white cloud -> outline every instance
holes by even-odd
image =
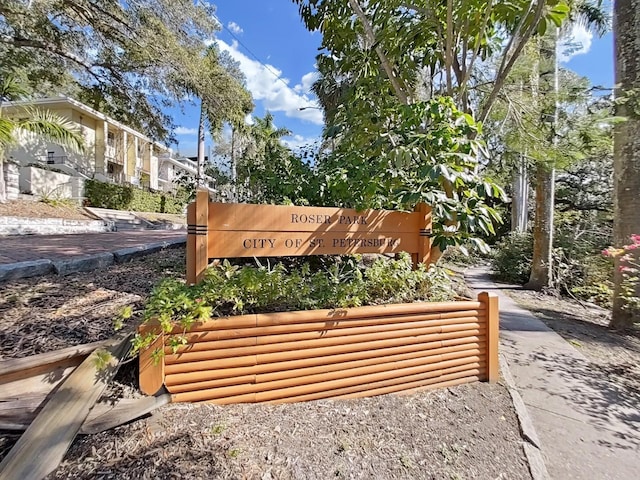
[[[196,128],[189,128],[180,126],[175,129],[175,134],[178,135],[183,135],[187,136],[197,135],[198,131]]]
[[[316,80],[318,79],[319,75],[318,71],[314,71],[308,73],[303,76],[301,80],[301,84],[297,84],[294,88],[295,92],[306,94],[311,94],[311,87]]]
[[[561,41],[559,48],[559,61],[565,63],[569,61],[575,56],[588,53],[592,45],[593,33],[588,30],[585,26],[578,24],[574,24],[571,30]]]
[[[245,124],[248,125],[254,125],[254,119],[252,115],[253,114],[247,114],[245,118]]]
[[[273,112],[283,112],[288,117],[304,120],[317,125],[324,125],[322,111],[316,108],[299,109],[316,105],[315,100],[306,92],[313,81],[314,72],[307,73],[301,78],[301,83],[293,88],[288,86],[290,80],[277,78],[282,76],[282,71],[271,65],[264,66],[259,62],[248,57],[239,51],[237,41],[230,45],[218,39],[218,46],[222,51],[226,51],[238,62],[247,80],[247,86],[256,101],[262,101],[264,108]]]
[[[227,27],[231,32],[235,34],[239,34],[243,33],[243,29],[235,22],[231,21],[227,24]]]

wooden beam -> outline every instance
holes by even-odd
[[[117,335],[106,344],[105,348],[113,357],[111,363],[104,369],[98,371],[95,365],[95,354],[90,355],[65,381],[47,403],[36,418],[0,464],[0,480],[41,479],[57,468],[95,403],[102,394],[106,386],[117,371],[121,360],[130,349],[130,335]]]
[[[420,203],[416,205],[415,210],[419,215],[418,250],[416,257],[414,257],[414,267],[419,263],[429,264],[431,259],[431,245],[432,223],[432,209],[424,203]]]
[[[486,336],[487,348],[487,380],[491,383],[496,383],[499,379],[499,360],[498,356],[499,334],[499,315],[498,296],[493,293],[483,292],[478,295],[478,300],[486,306],[487,332]]]
[[[41,372],[50,370],[50,365],[61,364],[66,364],[70,360],[76,360],[78,365],[91,353],[96,349],[104,346],[106,341],[100,341],[87,344],[78,345],[55,351],[33,355],[28,357],[13,359],[8,359],[0,361],[0,384],[6,383],[29,376],[36,375]]]
[[[199,190],[196,194],[195,202],[191,203],[187,209],[187,220],[188,228],[186,260],[187,262],[187,284],[194,284],[200,282],[208,265],[208,218],[209,196],[207,190]]]
[[[139,333],[144,336],[148,334],[157,335],[151,344],[145,349],[140,351],[139,358],[139,386],[142,392],[148,395],[154,395],[159,392],[163,385],[165,372],[164,369],[164,357],[158,358],[156,352],[162,353],[164,349],[165,337],[157,321],[150,321],[139,327]]]
[[[157,408],[170,402],[171,396],[165,393],[157,396],[137,398],[121,398],[114,402],[102,403],[97,403],[92,409],[79,431],[80,434],[95,434],[121,425],[146,415]],[[25,431],[37,416],[48,400],[44,397],[34,397],[6,402],[0,402],[0,430]]]

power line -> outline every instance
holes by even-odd
[[[215,16],[216,19],[222,26],[242,47],[257,61],[279,81],[289,90],[297,94],[281,76],[276,72],[268,65],[266,64],[243,43],[217,16]]]

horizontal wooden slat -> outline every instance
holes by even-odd
[[[435,374],[439,372],[428,371],[404,377],[398,377],[367,383],[349,386],[331,390],[321,390],[308,394],[271,400],[264,400],[264,394],[247,394],[210,400],[208,402],[222,405],[236,403],[250,403],[262,401],[275,404],[315,400],[329,398],[340,398],[350,394],[354,397],[368,396],[381,394],[382,389],[386,389],[388,393],[433,385],[435,389],[441,386],[447,386],[451,381],[458,380],[462,382],[478,380],[478,372],[484,367],[468,364],[443,370],[439,376]],[[173,400],[179,402],[174,394]]]
[[[269,383],[277,388],[347,377],[360,374],[367,368],[371,372],[396,369],[416,365],[443,362],[460,359],[481,361],[485,351],[477,348],[442,354],[429,355],[430,352],[419,351],[389,356],[383,356],[348,362],[336,363],[305,368],[285,370],[255,375],[253,383],[264,383],[281,381],[281,384]],[[169,387],[171,393],[211,389],[219,386],[230,385],[242,383],[236,381],[238,376],[210,381],[194,383],[184,383]]]
[[[425,375],[425,378],[436,377],[448,372],[448,369],[463,368],[477,368],[481,365],[475,356],[470,359],[463,359],[450,360],[445,362],[427,363],[406,367],[389,369],[388,367],[374,370],[369,367],[356,369],[354,374],[345,377],[314,382],[313,379],[327,378],[320,374],[307,379],[309,383],[288,386],[288,380],[252,384],[201,390],[174,394],[172,398],[176,401],[209,401],[220,398],[256,393],[256,401],[267,401],[350,387],[357,385],[369,384],[390,379],[410,378],[415,375]]]
[[[247,375],[253,375],[274,372],[285,372],[289,370],[307,368],[320,368],[328,371],[339,369],[341,363],[369,359],[374,359],[380,356],[390,356],[402,354],[423,353],[426,348],[430,348],[430,353],[434,355],[445,355],[464,350],[478,349],[483,352],[485,348],[484,342],[469,342],[467,338],[447,340],[453,344],[444,347],[440,347],[441,342],[435,342],[431,344],[416,344],[402,345],[386,348],[370,349],[354,352],[332,355],[331,359],[332,363],[328,362],[326,357],[318,356],[302,359],[233,368],[220,368],[169,375],[165,376],[165,383],[168,388],[187,383],[195,383]]]
[[[383,332],[379,334],[369,334],[358,336],[357,338],[343,337],[310,340],[306,343],[305,348],[287,343],[249,347],[241,347],[209,352],[213,355],[217,355],[217,359],[173,364],[165,361],[165,374],[183,373],[197,370],[221,368],[219,360],[224,359],[232,360],[238,356],[243,357],[255,356],[256,363],[260,364],[335,354],[404,344],[437,342],[449,339],[465,337],[484,334],[484,328],[474,328],[461,331],[442,333],[434,333],[428,328],[399,331],[404,335],[398,335],[394,332]],[[388,344],[375,342],[389,342]],[[239,364],[231,366],[243,366]]]
[[[443,315],[435,318],[453,318],[463,311],[477,311],[483,315],[487,311],[480,302],[468,301],[458,302],[439,302],[435,303],[423,302],[417,302],[409,304],[396,304],[356,307],[345,309],[326,309],[260,314],[253,314],[214,318],[208,321],[196,323],[190,328],[190,332],[199,332],[256,327],[268,327],[278,325],[301,324],[311,322],[327,322],[332,323],[354,319],[367,319],[372,318],[430,314]],[[176,327],[172,333],[177,334],[184,333],[182,328]],[[453,317],[446,317],[447,313],[453,315]]]
[[[315,400],[327,398],[355,398],[403,391],[409,389],[423,387],[431,385],[435,388],[439,388],[447,385],[452,380],[467,378],[470,382],[478,379],[478,373],[483,367],[477,367],[471,364],[452,368],[442,371],[441,375],[435,376],[430,372],[423,373],[404,377],[393,378],[368,384],[351,386],[330,391],[321,391],[309,394],[294,397],[277,399],[267,402],[276,404]],[[221,403],[218,400],[211,403]],[[258,399],[258,395],[256,395],[256,402]]]
[[[195,344],[193,348],[174,355],[169,347],[165,349],[166,357],[164,362],[168,365],[197,361],[203,361],[218,358],[226,358],[238,354],[257,354],[304,348],[311,348],[316,344],[312,341],[317,341],[323,345],[336,345],[340,344],[431,333],[438,333],[482,329],[476,318],[462,319],[467,322],[451,325],[439,325],[439,321],[431,321],[393,324],[340,329],[317,332],[308,332],[262,336],[255,338],[228,340]]]
[[[479,381],[480,377],[475,373],[478,369],[475,369],[442,375],[441,377],[424,379],[403,383],[399,383],[391,381],[379,382],[390,386],[382,386],[369,390],[362,390],[362,386],[357,386],[354,393],[350,395],[353,397],[360,397],[378,395],[386,393],[417,391],[427,389],[444,388],[470,382]],[[347,394],[341,396],[338,392],[348,390],[355,390],[353,388],[337,391],[321,392],[314,394],[286,399],[282,399],[271,401],[265,403],[278,404],[315,400],[327,398],[345,398]],[[244,403],[256,403],[256,393],[242,395],[226,397],[226,398],[213,400],[209,402],[221,405]]]
[[[427,372],[434,372],[434,376],[441,376],[445,370],[457,367],[479,367],[481,360],[477,357],[471,357],[431,363],[427,362],[416,363],[412,361],[400,362],[403,366],[396,368],[391,368],[387,365],[378,365],[374,367],[365,367],[355,370],[352,375],[337,376],[331,380],[331,374],[325,378],[322,374],[313,377],[319,381],[306,381],[312,379],[304,379],[305,383],[291,384],[290,379],[273,382],[257,383],[256,397],[257,401],[266,401],[290,397],[355,385],[367,385],[378,381],[406,377]],[[345,372],[334,372],[337,374]]]
[[[478,381],[479,377],[475,373],[479,369],[472,369],[446,374],[436,379],[430,379],[426,381],[411,382],[410,384],[405,383],[372,389],[363,392],[359,392],[333,397],[339,399],[343,399],[360,398],[364,396],[373,396],[394,393],[405,393],[410,392],[415,393],[422,390],[441,388],[445,388],[473,381]],[[481,369],[485,367],[481,366]]]
[[[179,348],[178,353],[186,350],[195,351],[209,348],[209,346],[202,347],[197,344],[201,343],[260,336],[275,335],[313,331],[322,332],[334,329],[338,329],[412,322],[432,320],[442,325],[449,325],[469,321],[476,321],[485,322],[484,310],[466,310],[466,311],[431,314],[399,315],[395,316],[351,319],[335,322],[322,321],[294,324],[288,324],[249,328],[227,329],[189,333],[183,334],[190,345]],[[181,331],[175,335],[182,335]]]
[[[355,211],[357,210],[332,207],[306,207],[271,205],[208,203],[209,216],[208,221],[211,231],[240,231],[244,230],[255,231],[308,232],[316,231],[363,232],[367,231],[372,232],[384,231],[395,232],[417,232],[421,227],[419,214],[412,212],[406,212],[375,210]]]

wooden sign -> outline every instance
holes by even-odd
[[[406,212],[379,210],[358,210],[329,207],[309,207],[266,205],[210,203],[207,192],[202,191],[197,194],[196,201],[188,206],[187,277],[188,283],[197,283],[201,278],[210,258],[258,257],[369,253],[396,253],[404,251],[413,255],[415,262],[428,262],[430,253],[431,209],[422,203],[413,212]]]

